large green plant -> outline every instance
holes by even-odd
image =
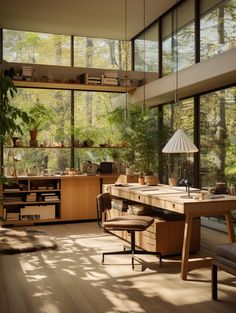
[[[48,126],[49,124],[54,122],[54,113],[52,109],[46,107],[38,101],[29,109],[29,113],[30,121],[28,126],[29,130],[33,130],[37,131],[42,129],[43,128]]]
[[[154,114],[152,110],[147,110],[143,111],[141,107],[137,106],[131,106],[126,115],[123,108],[121,107],[116,108],[110,115],[109,119],[110,123],[114,125],[117,132],[120,140],[128,142],[128,149],[121,152],[121,159],[126,163],[132,164],[136,169],[143,173],[148,174],[151,172],[156,172],[158,168],[158,147],[159,137],[157,123],[157,118]]]
[[[23,134],[20,121],[24,123],[29,123],[29,118],[26,112],[12,105],[11,102],[12,98],[16,95],[17,90],[12,80],[9,76],[5,76],[0,72],[0,143],[4,143],[7,135],[12,136],[16,134]]]

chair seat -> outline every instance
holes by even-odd
[[[219,256],[225,259],[227,259],[231,261],[236,262],[236,242],[233,243],[225,244],[223,244],[218,246],[216,250],[217,256]]]
[[[152,224],[154,220],[152,217],[146,216],[140,216],[132,215],[130,216],[122,216],[113,218],[103,223],[104,228],[108,230],[118,230],[137,231],[142,231],[146,229]]]

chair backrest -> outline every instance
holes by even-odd
[[[97,220],[99,227],[102,227],[101,222],[103,214],[106,210],[110,210],[111,208],[111,197],[109,193],[102,193],[97,196]]]

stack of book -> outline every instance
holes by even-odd
[[[10,212],[6,213],[6,219],[9,220],[13,220],[11,221],[18,220],[19,220],[19,213],[15,212]]]
[[[17,202],[22,201],[22,197],[20,196],[4,196],[4,202]]]
[[[50,204],[50,205],[31,206],[24,207],[20,209],[20,219],[23,220],[27,220],[46,219],[55,219],[55,206],[54,204]]]
[[[53,201],[51,202],[55,201],[59,201],[59,198],[57,194],[53,192],[54,193],[43,193],[42,196],[45,202],[46,201]]]
[[[128,206],[131,202],[128,200],[121,199],[115,198],[113,198],[111,204],[113,209],[114,209],[126,212],[128,210]]]
[[[30,66],[22,66],[22,74],[23,78],[27,79],[25,80],[30,80],[32,79],[33,71],[32,67]]]
[[[118,84],[118,73],[116,72],[106,72],[102,75],[101,84],[104,85],[110,85],[117,86]]]
[[[29,193],[31,194],[27,194],[26,197],[26,202],[35,202],[36,200],[36,193]]]
[[[86,73],[84,73],[80,74],[77,78],[78,81],[79,79],[79,83],[83,84],[100,85],[101,85],[101,77],[97,76],[90,76]]]

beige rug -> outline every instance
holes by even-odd
[[[48,248],[57,249],[57,243],[53,238],[49,237],[40,231],[29,230],[25,231],[18,231],[10,229],[2,228],[0,226],[0,253],[10,254],[26,252],[31,252],[43,249],[50,249]]]

